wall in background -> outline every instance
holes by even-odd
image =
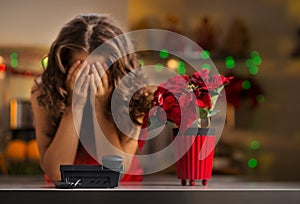
[[[130,0],[128,21],[131,25],[136,23],[142,18],[147,18],[155,26],[159,25],[166,26],[166,15],[178,15],[180,22],[180,27],[184,34],[189,36],[202,17],[208,16],[211,22],[217,29],[217,38],[221,40],[232,20],[237,17],[243,20],[248,25],[251,37],[251,41],[252,47],[259,50],[268,56],[275,57],[282,57],[289,53],[294,41],[291,37],[291,34],[295,34],[296,26],[300,26],[300,6],[297,0],[257,0],[249,1],[227,0],[222,1],[214,0],[209,1],[199,0],[176,0],[171,3],[168,1],[152,0],[154,1],[140,0]],[[273,42],[276,37],[276,43]]]
[[[115,19],[119,21],[122,26],[126,27],[127,21],[127,0],[89,0],[85,1],[77,0],[63,0],[65,1],[55,0],[50,1],[44,0],[28,0],[24,1],[10,0],[0,0],[0,28],[1,32],[0,43],[1,46],[6,45],[10,46],[15,45],[19,46],[23,45],[38,46],[49,46],[55,38],[63,25],[72,18],[82,13],[102,13],[111,14]]]

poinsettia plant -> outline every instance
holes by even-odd
[[[220,75],[210,76],[208,68],[194,73],[191,77],[187,75],[178,75],[170,78],[165,82],[160,84],[154,94],[154,98],[152,102],[152,107],[157,107],[148,115],[151,119],[150,123],[156,127],[165,122],[166,120],[175,123],[177,127],[184,131],[186,129],[190,127],[193,122],[198,121],[198,127],[202,126],[201,125],[200,121],[209,119],[212,116],[218,113],[218,110],[215,110],[215,106],[218,98],[225,85],[228,84],[232,77],[227,77]]]
[[[203,127],[202,122],[203,121],[207,122],[206,127],[210,126],[210,118],[219,112],[215,108],[217,100],[225,86],[228,84],[233,77],[227,77],[220,75],[211,76],[208,69],[204,69],[194,73],[192,76],[184,75],[177,75],[168,79],[167,81],[160,84],[155,91],[151,106],[151,109],[144,119],[143,127],[143,131],[141,131],[139,142],[139,148],[141,149],[144,144],[144,140],[148,137],[148,132],[159,127],[164,125],[168,121],[174,123],[183,132],[194,124],[196,123],[198,127]]]

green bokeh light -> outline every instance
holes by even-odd
[[[210,55],[210,52],[207,50],[203,50],[200,54],[201,58],[207,60],[205,59],[209,59]]]
[[[251,168],[256,168],[258,164],[258,161],[254,158],[252,158],[248,160],[248,167]]]
[[[211,68],[210,64],[203,64],[202,67],[202,69],[206,69],[211,70]]]
[[[253,140],[252,142],[251,140],[250,147],[252,150],[256,150],[259,149],[260,145],[259,141],[255,140]]]
[[[252,59],[247,59],[245,63],[246,65],[249,69],[249,73],[253,75],[256,75],[259,71],[259,69],[253,61]]]
[[[48,63],[48,57],[46,57],[42,59],[41,64],[42,62],[42,67],[45,68],[47,67]]]
[[[251,82],[248,80],[244,80],[242,84],[242,88],[248,90],[251,88]]]
[[[180,61],[178,62],[178,66],[177,70],[178,74],[182,74],[181,75],[186,73],[185,65],[184,62]]]
[[[255,65],[259,65],[263,62],[262,61],[261,57],[257,56],[254,56],[252,59],[252,60]]]
[[[18,54],[16,52],[12,52],[10,55],[11,60],[16,59],[18,58]]]
[[[253,66],[255,66],[255,65],[252,60],[253,59],[247,59],[245,63],[248,68],[249,68]]]
[[[161,64],[156,64],[155,67],[155,71],[160,72],[163,70],[163,65]]]
[[[260,56],[258,51],[254,50],[250,52],[250,55],[251,57]]]
[[[161,50],[160,50],[159,54],[162,59],[166,59],[167,58],[169,54],[168,50],[164,49],[163,49]]]
[[[233,57],[232,56],[228,56],[227,58],[226,56],[225,63],[226,67],[230,69],[234,68],[235,66],[235,61]]]
[[[253,75],[255,75],[259,72],[259,68],[256,66],[253,66],[249,67],[249,73]]]
[[[263,103],[265,100],[265,96],[261,94],[260,94],[256,96],[256,99],[258,103]]]
[[[143,60],[139,60],[139,64],[143,67],[144,65],[144,61]]]
[[[16,68],[18,65],[18,54],[16,52],[12,52],[10,55],[10,63],[11,67]]]
[[[11,67],[16,68],[18,65],[18,60],[11,60],[10,63]]]

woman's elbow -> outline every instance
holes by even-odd
[[[47,171],[49,172],[45,172],[45,173],[51,182],[56,182],[61,180],[61,177],[60,172],[52,171]]]
[[[43,171],[49,179],[50,181],[55,182],[59,181],[61,180],[61,176],[60,171],[58,167],[54,167],[54,165],[44,165],[41,161],[41,164],[40,164]]]

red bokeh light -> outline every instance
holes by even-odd
[[[4,64],[0,64],[0,72],[5,72],[6,68],[6,65]]]

